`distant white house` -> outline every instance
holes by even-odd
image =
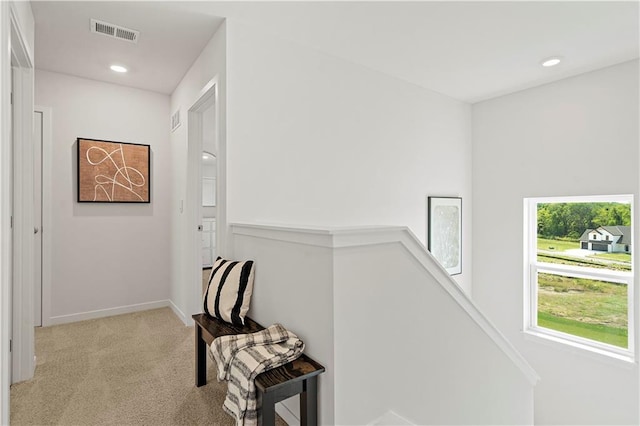
[[[631,230],[630,226],[601,226],[595,229],[587,229],[580,238],[581,248],[589,250],[616,253],[631,253]]]

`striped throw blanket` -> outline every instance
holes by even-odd
[[[217,381],[228,381],[227,395],[223,407],[225,411],[236,419],[237,425],[244,426],[256,425],[258,420],[255,378],[261,373],[287,363],[299,357],[304,349],[304,343],[295,335],[279,324],[275,324],[259,332],[248,334],[222,336],[215,339],[210,347],[210,355],[217,364]]]

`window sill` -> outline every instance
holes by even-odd
[[[585,355],[600,361],[628,368],[632,368],[638,364],[632,351],[620,350],[626,353],[620,353],[597,347],[570,340],[550,334],[539,328],[533,328],[523,331],[525,339],[531,341],[548,345],[558,349],[580,355]]]

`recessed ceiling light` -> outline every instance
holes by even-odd
[[[552,67],[559,64],[561,62],[561,58],[559,57],[551,57],[542,61],[541,64],[544,67]]]
[[[202,159],[206,160],[209,159],[209,155],[207,154],[203,154],[202,157]]]
[[[124,67],[119,65],[111,65],[110,68],[112,71],[120,73],[125,73],[128,71],[127,68]]]

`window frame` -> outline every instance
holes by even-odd
[[[524,307],[524,332],[533,335],[583,349],[635,362],[635,314],[634,310],[635,292],[635,257],[632,250],[631,267],[631,272],[618,271],[549,263],[537,261],[537,205],[544,203],[580,203],[613,202],[629,203],[631,207],[631,248],[635,243],[634,232],[635,228],[634,205],[634,197],[630,193],[621,195],[558,197],[537,197],[524,199],[524,263],[523,267],[524,285],[523,297]],[[627,283],[627,349],[543,327],[538,325],[538,273],[548,273],[570,277],[583,278],[616,283]]]

